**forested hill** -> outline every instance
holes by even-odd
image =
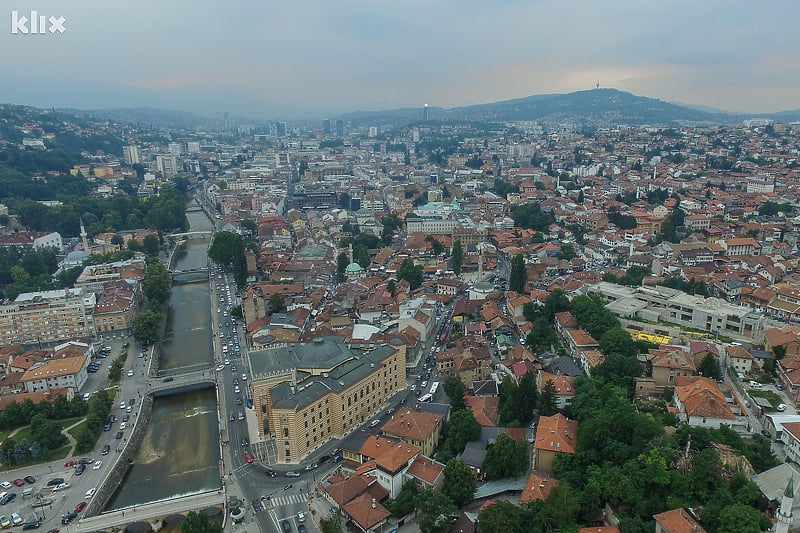
[[[69,170],[73,165],[87,162],[91,156],[107,154],[122,155],[122,141],[115,126],[102,123],[94,123],[84,119],[53,111],[17,105],[0,104],[0,202],[13,197],[19,197],[40,200],[55,199],[58,194],[85,195],[89,189],[87,182],[69,175]]]

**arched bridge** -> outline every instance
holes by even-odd
[[[215,384],[217,372],[212,367],[207,370],[190,372],[166,376],[150,381],[148,385],[148,393],[164,392],[165,391],[204,384]]]

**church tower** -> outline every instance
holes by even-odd
[[[774,527],[773,531],[776,533],[788,533],[793,520],[793,515],[792,511],[794,491],[793,478],[791,478],[783,494],[779,510],[777,514],[777,522]]]
[[[84,250],[87,254],[90,254],[90,249],[88,240],[88,236],[85,229],[82,219],[80,216],[80,235],[82,243]]]

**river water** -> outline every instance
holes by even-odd
[[[221,488],[219,465],[219,425],[215,389],[211,386],[201,390],[173,395],[155,397],[149,427],[134,458],[135,463],[105,510],[113,510]],[[204,280],[187,283],[175,283],[172,289],[160,368],[171,373],[195,370],[213,363],[213,347],[211,335],[210,291],[208,281]],[[207,238],[188,241],[176,257],[175,269],[204,268],[207,264],[207,250],[211,239]],[[211,230],[214,226],[202,211],[187,213],[191,231]]]

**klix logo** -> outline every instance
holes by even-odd
[[[11,30],[12,34],[32,35],[53,34],[63,34],[66,30],[65,26],[66,20],[62,15],[58,17],[41,15],[37,11],[33,10],[28,13],[20,13],[15,10],[11,12]]]

